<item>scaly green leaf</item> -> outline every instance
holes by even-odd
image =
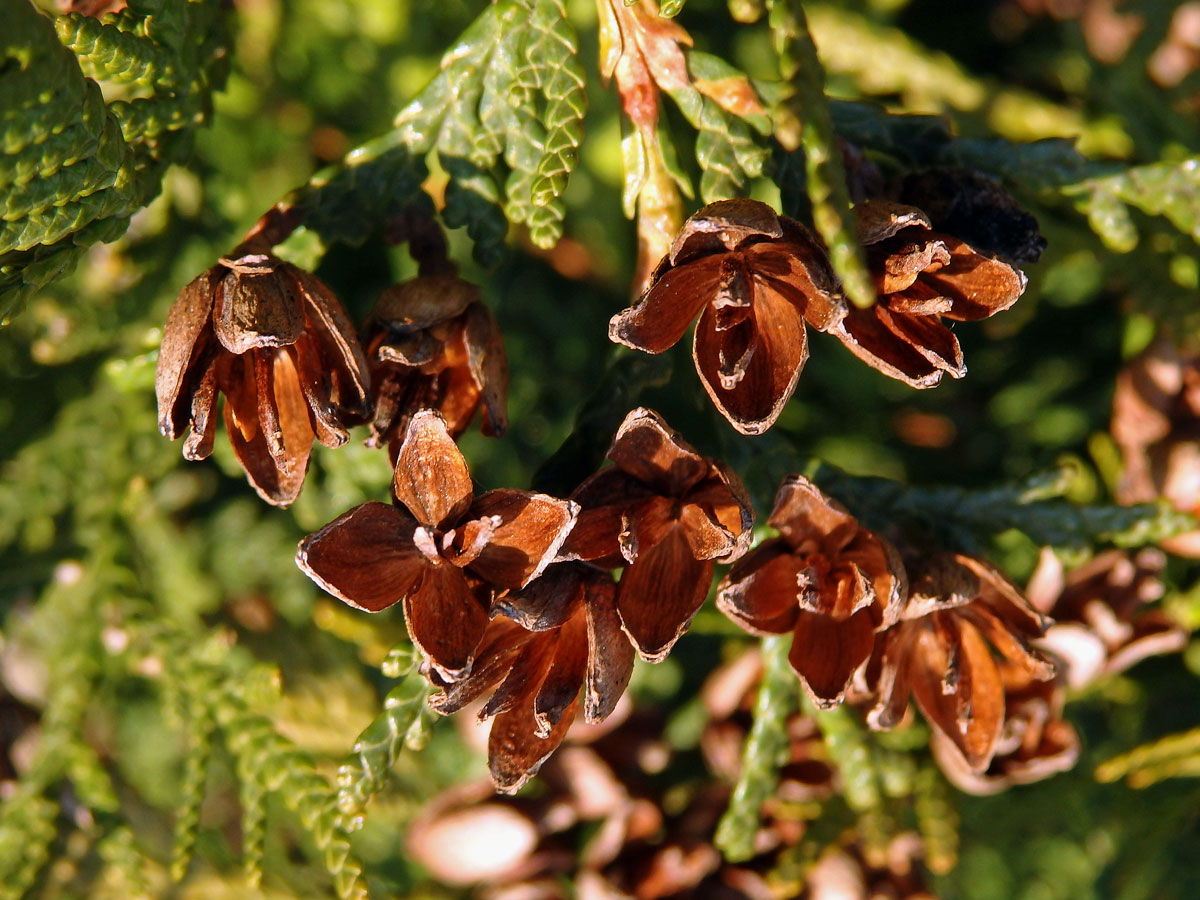
[[[981,490],[947,487],[908,486],[883,478],[851,476],[823,462],[813,473],[814,480],[863,519],[879,522],[913,519],[962,548],[978,547],[981,539],[1012,528],[1024,533],[1036,544],[1069,550],[1082,550],[1097,544],[1135,547],[1155,543],[1197,527],[1196,517],[1177,511],[1165,501],[1127,506],[1099,504],[1080,505],[1061,498],[1076,474],[1067,466],[1026,480]]]
[[[201,3],[176,4],[160,26],[147,24],[166,8],[156,0],[126,10],[112,23],[74,14],[47,20],[30,3],[11,0],[5,3],[5,32],[0,41],[0,187],[6,194],[0,216],[0,315],[70,268],[90,243],[117,238],[126,229],[129,217],[157,194],[165,168],[187,145],[173,137],[189,132],[208,116],[211,92],[223,77],[226,54],[218,4]],[[144,91],[149,95],[105,105],[99,85],[84,74]]]
[[[1138,236],[1127,207],[1132,207],[1148,215],[1165,217],[1176,229],[1200,244],[1200,156],[1193,156],[1179,162],[1162,162],[1149,165],[1131,167],[1117,173],[1088,178],[1073,184],[1064,185],[1062,191],[1066,196],[1076,198],[1077,205],[1087,215],[1090,225],[1109,247],[1120,252],[1128,252],[1136,246]]]
[[[404,746],[420,745],[420,735],[411,733],[422,729],[422,710],[426,708],[426,700],[432,689],[425,678],[413,669],[386,696],[381,713],[359,736],[354,746],[354,760],[340,767],[337,778],[338,790],[337,807],[342,820],[350,829],[361,824],[361,815],[370,799],[386,785],[388,774]]]
[[[871,307],[876,301],[875,290],[857,234],[843,166],[827,98],[824,91],[825,75],[809,30],[803,6],[798,0],[771,0],[768,4],[768,21],[772,31],[782,77],[794,90],[776,113],[775,134],[780,143],[790,151],[802,146],[806,163],[806,185],[815,227],[829,249],[830,259],[848,298],[859,308]]]
[[[1182,733],[1169,735],[1112,758],[1096,768],[1095,777],[1101,782],[1111,782],[1124,777],[1133,788],[1144,788],[1169,778],[1200,776],[1200,727]]]
[[[60,42],[79,57],[84,74],[90,78],[124,84],[151,86],[157,93],[179,87],[186,81],[186,73],[180,70],[180,57],[172,49],[144,36],[101,21],[94,17],[75,14],[56,18],[55,23]]]
[[[753,723],[744,747],[740,775],[728,807],[717,828],[714,843],[730,861],[741,861],[753,857],[763,804],[778,784],[780,767],[786,762],[789,748],[786,722],[797,707],[800,692],[799,683],[787,659],[792,635],[765,638],[762,643],[764,673],[755,702]]]
[[[670,91],[670,95],[688,121],[697,131],[695,154],[701,170],[700,196],[706,202],[745,194],[750,180],[761,175],[769,152],[756,136],[769,134],[769,118],[756,100],[735,113],[698,89],[696,85],[711,85],[714,93],[718,92],[721,81],[743,81],[745,89],[754,92],[744,74],[715,56],[688,50],[685,54],[693,83]]]
[[[545,102],[544,118],[546,129],[544,155],[538,166],[538,181],[534,184],[532,198],[535,205],[545,207],[561,195],[577,159],[578,148],[582,138],[583,120],[586,109],[586,82],[583,68],[578,59],[578,42],[562,0],[536,0],[531,27],[539,38],[526,46],[530,59],[539,61],[549,74],[540,80]]]

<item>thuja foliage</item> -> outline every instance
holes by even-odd
[[[1031,0],[838,2],[505,0],[477,4],[326,0],[0,1],[0,609],[0,897],[473,896],[810,897],[835,883],[951,898],[1188,896],[1197,881],[1196,534],[1200,353],[1200,138],[1194,4],[1080,3],[1081,16]],[[929,287],[950,258],[968,258],[989,284],[915,295],[885,280],[902,269]],[[382,522],[415,535],[409,569],[384,566],[397,543],[361,544]],[[303,305],[284,326],[248,315],[267,294]],[[830,615],[821,586],[844,570],[856,608]],[[882,201],[910,245],[873,231],[865,213]],[[654,479],[652,441],[673,442],[676,475]],[[770,605],[753,594],[770,566],[792,566]],[[693,358],[661,319],[697,317]],[[678,572],[700,608],[664,611]],[[650,578],[646,562],[660,546],[692,548]],[[546,523],[512,537],[516,507],[538,508]],[[421,506],[427,484],[458,501],[440,513]],[[496,546],[531,560],[506,582]],[[822,655],[860,618],[856,649]],[[475,723],[473,698],[493,715],[493,746]],[[364,409],[346,400],[354,376],[371,386]],[[602,548],[597,509],[620,525]],[[201,316],[171,310],[184,287]],[[862,322],[901,322],[885,341]],[[449,604],[463,591],[487,608]]]
[[[214,4],[147,1],[103,21],[81,14],[49,20],[28,3],[5,3],[4,71],[0,93],[4,108],[4,166],[0,181],[5,192],[4,227],[0,234],[0,287],[6,296],[2,316],[39,288],[72,268],[88,245],[120,237],[132,216],[158,194],[165,168],[186,152],[193,129],[204,122],[211,108],[211,93],[222,84],[228,45],[221,16]],[[107,102],[100,83],[112,85],[113,100]]]

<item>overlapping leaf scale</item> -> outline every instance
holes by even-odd
[[[1030,190],[1049,202],[1060,196],[1072,201],[1107,247],[1116,252],[1130,252],[1137,244],[1140,236],[1131,210],[1165,218],[1175,229],[1200,244],[1200,156],[1128,167],[1110,162],[1087,159],[1075,149],[1072,140],[1052,139],[1020,144],[999,139],[985,140],[952,139],[948,134],[934,135],[925,154],[932,162],[965,165],[995,175],[1009,184]],[[857,118],[864,121],[869,115],[865,111]]]
[[[584,77],[576,56],[576,40],[560,0],[506,0],[488,7],[462,35],[442,61],[440,72],[395,119],[396,137],[417,157],[434,150],[450,178],[445,195],[447,225],[466,227],[475,244],[476,258],[487,265],[497,260],[509,221],[526,223],[536,245],[551,246],[559,237],[564,210],[558,200],[574,162],[582,131]]]
[[[515,0],[504,0],[490,6],[462,33],[442,59],[439,72],[417,97],[399,112],[393,124],[395,136],[415,154],[424,154],[438,146],[444,121],[452,108],[460,105],[465,92],[474,91],[478,97],[482,77],[502,35],[513,26],[523,7]],[[465,114],[476,115],[475,110]]]
[[[54,174],[45,178],[30,181],[9,191],[0,204],[0,217],[5,223],[0,229],[0,245],[6,249],[26,250],[38,244],[54,242],[89,219],[115,213],[127,206],[127,198],[103,196],[110,189],[118,186],[120,166],[114,166],[100,156],[92,156],[60,169]]]
[[[1067,195],[1080,195],[1077,203],[1088,218],[1090,226],[1110,248],[1122,252],[1131,251],[1138,241],[1138,233],[1129,211],[1130,206],[1148,215],[1164,217],[1179,231],[1200,244],[1200,156],[1193,156],[1179,162],[1164,162],[1132,167],[1115,174],[1087,179],[1063,189]]]
[[[379,222],[384,221],[389,210],[404,203],[419,191],[428,171],[422,158],[414,158],[406,146],[392,133],[358,148],[345,165],[325,169],[317,173],[294,197],[296,209],[309,230],[318,233],[327,244],[338,240],[357,246],[367,239]]]
[[[505,181],[505,213],[512,222],[528,222],[533,211],[532,186],[544,149],[545,129],[534,112],[535,97],[541,88],[539,68],[528,58],[529,28],[515,28],[505,35],[497,65],[486,77],[481,117],[502,152],[509,172]]]
[[[447,225],[453,228],[464,227],[474,244],[473,255],[481,265],[490,266],[499,263],[503,256],[503,246],[508,228],[508,221],[501,206],[500,193],[493,174],[476,166],[466,159],[445,157],[441,161],[451,179],[446,188],[444,218]]]
[[[190,93],[181,98],[137,98],[132,100],[114,102],[109,108],[120,124],[122,132],[130,143],[154,141],[167,134],[185,129],[194,122],[199,109],[199,102],[195,93]]]
[[[486,164],[491,164],[503,154],[510,168],[515,168],[514,163],[507,158],[520,138],[530,139],[528,135],[516,133],[530,117],[526,106],[536,85],[524,86],[522,76],[530,66],[522,60],[527,29],[519,25],[506,29],[499,37],[487,68],[482,75],[482,89],[479,102],[479,121],[482,126],[474,137],[476,153],[483,155]]]
[[[5,193],[0,212],[0,315],[69,269],[91,242],[113,240],[123,233],[131,215],[157,193],[162,170],[177,145],[165,137],[196,125],[207,110],[207,96],[220,68],[222,33],[215,4],[172,4],[151,0],[107,22],[75,15],[49,20],[28,3],[9,4],[0,46],[0,189]],[[105,105],[100,87],[85,72],[116,83],[133,84],[151,96]]]
[[[500,254],[507,227],[493,170],[502,147],[496,129],[503,122],[490,115],[497,98],[506,73],[510,79],[513,61],[506,43],[528,17],[528,9],[518,0],[503,0],[489,7],[466,29],[441,61],[441,72],[396,116],[394,134],[416,158],[436,149],[440,163],[450,177],[445,194],[445,220],[452,227],[465,226],[473,241],[476,259],[485,265],[496,262]],[[486,82],[488,91],[488,116],[482,110]]]
[[[14,157],[30,145],[38,143],[59,132],[84,100],[84,82],[73,55],[58,44],[50,24],[28,4],[10,4],[3,34],[0,38],[0,56],[3,60],[0,76],[0,146],[7,157]]]
[[[780,75],[791,91],[775,109],[774,133],[779,143],[789,150],[803,149],[805,161],[806,190],[815,229],[830,250],[830,261],[848,299],[859,308],[871,307],[876,301],[876,294],[856,232],[844,170],[825,87],[826,74],[809,29],[804,5],[798,0],[767,0],[768,22],[778,56]]]
[[[155,91],[167,90],[178,86],[185,81],[181,76],[179,55],[171,48],[161,45],[149,38],[88,16],[68,15],[57,18],[54,23],[61,43],[77,55],[84,73],[89,77],[121,84],[152,86]]]
[[[425,678],[416,673],[414,666],[385,697],[382,711],[363,731],[355,741],[352,758],[340,767],[337,776],[338,799],[337,806],[341,820],[349,830],[362,825],[361,816],[370,800],[386,786],[390,772],[403,748],[418,752],[428,740],[432,712],[425,701],[433,689]]]
[[[506,212],[511,220],[527,224],[533,244],[545,248],[553,246],[561,235],[565,209],[559,200],[577,156],[577,148],[582,136],[582,119],[586,105],[583,73],[576,57],[576,40],[560,0],[533,0],[528,26],[520,32],[517,59],[523,60],[516,68],[507,99],[513,114],[513,126],[507,133],[505,160],[511,171],[506,181]]]
[[[81,251],[77,233],[102,220],[113,219],[117,227],[107,223],[88,230],[88,237],[119,235],[136,202],[124,170],[130,155],[117,120],[105,109],[99,86],[85,79],[73,54],[58,43],[52,24],[27,4],[15,4],[6,22],[0,70],[0,182],[5,192],[0,214],[0,314],[72,265]]]
[[[123,234],[128,224],[128,216],[95,220],[75,230],[57,242],[39,244],[27,251],[12,251],[0,255],[0,319],[25,298],[37,290],[69,272],[85,249],[94,243],[114,241]]]
[[[556,200],[541,206],[534,206],[527,221],[531,241],[534,245],[543,249],[549,249],[556,244],[562,233],[562,223],[565,216],[565,206]]]
[[[57,131],[46,131],[39,140],[8,150],[0,167],[0,191],[8,191],[34,180],[49,178],[62,168],[94,155],[98,152],[104,128],[109,119],[99,87],[93,83],[86,83],[81,103],[82,115],[77,121],[60,126]],[[24,136],[15,136],[14,144]]]
[[[497,50],[502,43],[508,17],[520,5],[513,3],[497,15],[499,26],[476,63],[466,56],[442,74],[457,70],[462,80],[453,91],[457,101],[447,107],[435,140],[440,162],[451,178],[445,192],[445,221],[452,227],[465,227],[474,244],[474,255],[481,264],[490,265],[499,261],[507,228],[507,221],[500,206],[500,193],[493,170],[496,160],[490,144],[477,138],[484,130],[480,110],[484,78],[488,73],[500,69],[496,64]]]
[[[116,173],[128,155],[116,121],[105,114],[98,86],[85,79],[72,53],[58,44],[50,23],[25,4],[14,7],[3,49],[4,64],[0,69],[0,142],[5,154],[0,160],[0,184],[8,189],[0,213],[0,253],[27,249],[38,243],[55,241],[62,235],[52,236],[37,215],[53,207],[63,207],[116,184]]]
[[[764,116],[741,117],[726,110],[714,100],[689,85],[669,93],[687,120],[697,131],[695,154],[701,170],[700,194],[705,203],[745,194],[748,181],[761,175],[769,151],[755,138],[755,130],[764,135],[769,132],[769,120]],[[690,50],[687,54],[688,71],[693,81],[716,81],[726,77],[745,77],[742,73],[717,57]]]
[[[546,129],[536,109],[546,73],[538,46],[540,35],[536,29],[525,27],[513,36],[517,51],[512,77],[499,79],[508,82],[499,88],[496,106],[507,106],[512,115],[505,151],[505,161],[510,171],[505,184],[506,200],[505,211],[511,220],[528,224],[534,215],[533,190],[539,166],[545,152]],[[531,7],[530,16],[535,14]]]
[[[562,195],[577,159],[586,108],[586,84],[584,71],[578,59],[578,42],[561,0],[537,0],[530,27],[537,38],[528,46],[528,58],[546,72],[540,80],[545,103],[544,120],[546,131],[544,154],[538,164],[537,179],[532,186],[532,201],[536,207],[549,207]],[[533,233],[534,242],[539,244],[539,234]]]

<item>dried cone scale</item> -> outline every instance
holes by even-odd
[[[265,253],[246,253],[209,269],[184,288],[168,313],[156,374],[160,431],[171,440],[186,434],[182,455],[193,461],[210,456],[215,438],[217,393],[225,394],[225,427],[237,458],[254,489],[270,504],[287,507],[298,496],[306,473],[313,439],[335,448],[348,440],[346,425],[370,414],[366,362],[345,311],[330,290],[311,274]]]

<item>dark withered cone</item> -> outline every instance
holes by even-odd
[[[1054,676],[1054,665],[1031,644],[1045,632],[1047,621],[1000,572],[983,561],[960,554],[941,553],[908,562],[912,587],[898,624],[880,634],[877,648],[867,668],[867,681],[876,691],[877,701],[867,720],[873,728],[891,728],[901,720],[912,694],[930,726],[945,736],[972,772],[983,772],[993,759],[1005,720],[1005,690],[996,654],[1023,670],[1033,680],[1045,681]]]
[[[231,445],[252,486],[266,502],[285,507],[296,499],[305,478],[313,439],[335,448],[348,440],[346,425],[370,414],[366,362],[350,321],[333,293],[312,274],[266,253],[245,252],[214,266],[184,288],[168,313],[156,373],[160,431],[171,440],[185,435],[183,455],[195,461],[210,456],[215,438],[217,393],[225,394],[224,417]]]
[[[768,524],[779,530],[781,536],[767,539],[735,564],[720,585],[716,605],[729,617],[755,635],[793,633],[789,661],[816,705],[825,709],[840,704],[855,673],[867,662],[875,646],[875,634],[897,622],[907,591],[905,570],[897,552],[882,538],[859,526],[855,519],[801,475],[789,476],[780,488]]]
[[[901,203],[919,208],[928,216],[935,231],[954,235],[980,252],[1000,257],[1015,263],[1037,262],[1046,246],[1046,241],[1039,231],[1037,220],[1020,206],[1002,186],[979,172],[954,168],[935,168],[909,173],[899,182],[896,199]]]
[[[941,320],[970,321],[986,318],[1012,306],[1023,292],[1027,282],[1023,272],[1001,259],[984,254],[957,237],[934,230],[927,215],[920,209],[880,199],[855,206],[859,232],[876,285],[877,303],[866,309],[850,308],[833,333],[858,357],[888,376],[918,388],[934,387],[946,373],[957,379],[967,373],[962,352],[954,332]]]
[[[845,311],[824,247],[807,228],[755,200],[737,199],[710,203],[690,217],[653,273],[649,286],[634,305],[612,318],[609,331],[611,340],[650,353],[661,353],[678,342],[697,315],[692,355],[701,381],[719,411],[743,434],[759,434],[771,426],[792,394],[808,354],[806,324],[823,331],[833,329]]]
[[[376,407],[369,444],[375,447],[385,442],[394,461],[411,417],[424,407],[440,411],[453,438],[466,431],[478,410],[483,410],[482,432],[488,436],[502,436],[507,427],[508,364],[500,329],[492,313],[480,299],[479,288],[451,274],[430,274],[390,287],[381,294],[367,326],[366,346]]]

